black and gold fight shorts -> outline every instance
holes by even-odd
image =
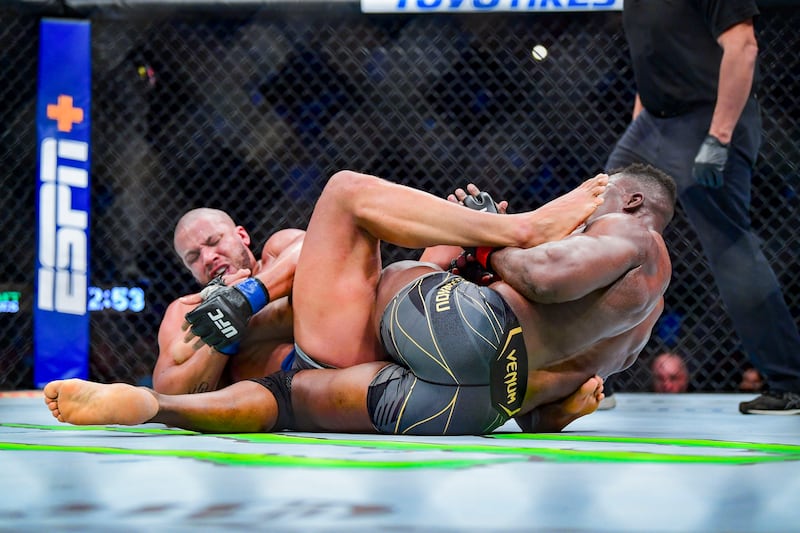
[[[437,272],[426,275],[406,286],[385,309],[381,323],[381,340],[395,362],[382,369],[371,383],[368,395],[368,407],[373,424],[380,433],[431,435],[485,434],[491,432],[519,412],[525,395],[527,380],[527,356],[521,328],[515,315],[497,292],[446,272]]]

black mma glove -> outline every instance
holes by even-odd
[[[702,143],[694,161],[693,176],[697,183],[705,187],[714,188],[720,188],[723,184],[723,173],[728,156],[729,144],[724,144],[714,136],[709,134]]]
[[[449,269],[451,273],[461,276],[467,280],[482,286],[487,286],[496,280],[496,276],[494,272],[481,266],[472,253],[465,251],[456,258],[452,260]]]
[[[482,192],[477,196],[468,195],[464,200],[464,206],[474,210],[497,214],[498,212],[497,205],[489,194],[485,192]]]
[[[208,282],[206,286],[201,290],[200,294],[201,298],[205,301],[218,289],[225,285],[223,278],[223,274],[218,275]]]
[[[491,268],[488,260],[496,248],[488,247],[466,247],[464,253],[451,262],[451,272],[460,275],[468,280],[481,285],[487,285],[494,281],[496,274]],[[481,192],[476,196],[468,195],[463,202],[464,206],[474,210],[497,214],[498,212],[497,205],[489,193]]]
[[[223,354],[232,355],[237,354],[240,341],[251,316],[267,305],[270,301],[268,291],[260,280],[251,277],[232,286],[225,286],[215,280],[203,289],[205,300],[194,309],[184,316],[191,327],[192,333],[199,337],[207,344]]]

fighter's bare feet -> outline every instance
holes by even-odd
[[[596,410],[604,396],[603,391],[603,379],[596,375],[589,378],[574,392],[562,400],[540,406],[536,411],[536,416],[529,421],[523,418],[518,421],[524,432],[558,432],[575,420]]]
[[[147,422],[155,416],[158,410],[158,402],[154,395],[146,389],[125,384],[100,384],[78,379],[52,381],[44,387],[45,402],[55,418],[60,421],[77,425],[112,424],[135,425]]]
[[[587,180],[571,191],[549,202],[535,210],[531,214],[531,219],[534,226],[532,246],[564,238],[571,233],[587,219],[603,202],[602,195],[605,191],[609,179],[607,174],[599,174]]]
[[[603,380],[598,376],[592,376],[575,392],[562,401],[562,407],[564,414],[574,416],[573,420],[596,411],[604,396],[603,391]]]

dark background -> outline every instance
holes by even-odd
[[[619,12],[432,15],[363,15],[356,4],[280,4],[190,8],[156,4],[145,9],[97,1],[76,12],[55,1],[4,3],[0,8],[0,209],[2,213],[0,291],[20,291],[20,313],[0,313],[0,390],[32,388],[32,301],[35,257],[36,87],[39,19],[43,16],[70,16],[91,19],[93,51],[91,284],[105,289],[117,285],[144,288],[147,307],[139,313],[108,310],[91,313],[91,380],[147,383],[157,355],[156,330],[168,302],[197,288],[170,246],[174,222],[187,209],[203,205],[226,209],[253,234],[258,249],[272,230],[305,226],[327,176],[342,168],[359,170],[442,195],[470,181],[511,202],[512,210],[528,210],[566,191],[601,170],[607,154],[629,120],[635,91]],[[782,284],[794,317],[800,317],[798,181],[800,12],[788,2],[764,3],[757,25],[762,77],[759,93],[764,113],[764,141],[753,187],[753,223]],[[747,362],[692,232],[680,210],[666,236],[675,270],[664,313],[640,359],[616,381],[621,391],[649,390],[648,362],[659,352],[672,349],[689,357],[694,391],[733,391]],[[387,260],[417,256],[417,252],[385,246]],[[533,61],[531,48],[542,43],[550,50],[546,61]]]

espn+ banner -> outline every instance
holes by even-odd
[[[86,21],[42,19],[40,29],[40,41],[37,112],[37,250],[34,307],[34,385],[40,389],[50,380],[74,377],[88,378],[89,332],[89,318],[87,310],[87,289],[89,272],[90,150],[90,24]]]

